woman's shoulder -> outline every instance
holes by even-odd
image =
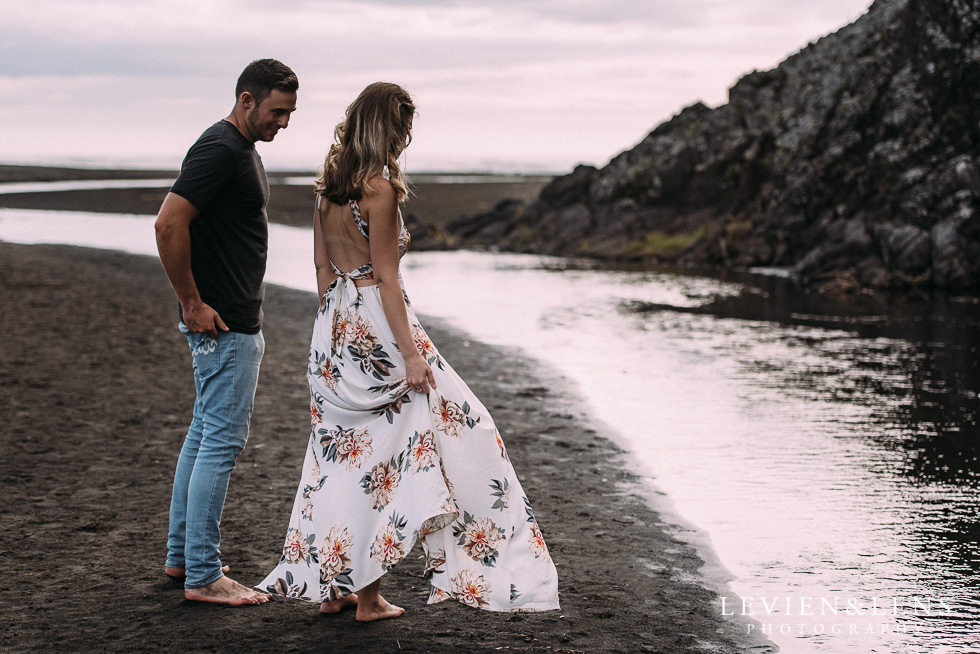
[[[386,179],[380,176],[374,176],[367,181],[367,185],[370,190],[367,190],[358,203],[361,207],[370,207],[383,208],[391,206],[397,206],[397,192],[393,185]]]
[[[376,175],[367,180],[367,184],[371,189],[365,197],[377,195],[383,197],[390,195],[390,196],[394,197],[396,193],[395,188],[388,179],[379,175]]]

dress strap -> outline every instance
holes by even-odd
[[[367,240],[369,240],[368,225],[364,220],[356,200],[350,200],[350,206],[355,223],[362,236]]]

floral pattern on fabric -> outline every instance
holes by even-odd
[[[450,590],[452,597],[466,605],[479,608],[488,604],[488,598],[491,592],[491,585],[482,575],[469,570],[463,570],[450,580]]]
[[[393,457],[388,461],[383,461],[374,466],[371,471],[362,478],[361,486],[365,494],[370,495],[372,502],[371,508],[381,510],[389,504],[401,480],[400,468],[401,462]]]
[[[446,600],[451,598],[451,596],[448,592],[441,589],[437,587],[432,587],[430,591],[430,595],[427,603],[432,604],[438,603]]]
[[[506,478],[502,480],[491,480],[490,487],[492,489],[491,496],[497,498],[491,506],[492,509],[503,511],[509,507],[509,483]]]
[[[428,603],[454,599],[469,606],[496,611],[528,611],[558,609],[557,575],[536,519],[489,412],[436,349],[404,294],[413,344],[430,366],[436,383],[428,394],[413,392],[407,384],[405,362],[387,322],[378,286],[354,284],[373,278],[370,262],[348,273],[339,272],[322,296],[315,318],[307,372],[310,394],[311,431],[279,564],[257,587],[289,598],[318,602],[338,599],[365,587],[396,566],[413,564],[405,559],[418,538],[425,554],[423,576],[431,585]],[[368,237],[367,225],[353,202],[351,207]],[[407,232],[403,232],[402,247],[408,244]]]
[[[531,534],[529,540],[529,551],[533,554],[535,558],[543,558],[550,561],[550,556],[542,534],[536,522],[531,524]]]
[[[303,507],[301,513],[302,517],[310,522],[313,518],[314,503],[313,498],[315,493],[322,487],[326,480],[326,476],[319,476],[319,470],[318,465],[314,472],[317,476],[317,481],[312,484],[304,486],[302,495],[303,499]]]
[[[470,407],[468,402],[464,402],[462,406],[440,394],[432,409],[433,414],[437,417],[436,429],[443,432],[448,436],[460,437],[465,426],[471,428],[480,420],[470,417]]]
[[[389,423],[393,424],[396,415],[401,414],[403,405],[413,402],[411,398],[407,393],[402,392],[401,394],[397,394],[392,401],[379,407],[375,412],[378,415],[384,416]],[[384,385],[370,388],[369,391],[383,393],[389,393],[394,388],[402,389],[406,384],[403,379]]]
[[[442,548],[433,552],[426,551],[425,558],[425,569],[422,576],[426,579],[431,579],[434,575],[443,573],[446,562],[446,553]]]
[[[282,554],[282,560],[286,563],[297,563],[302,562],[309,563],[316,560],[316,549],[311,547],[315,539],[315,535],[305,536],[299,529],[290,528],[287,535]]]
[[[403,531],[407,524],[407,520],[394,512],[391,516],[389,523],[381,531],[377,536],[370,550],[370,557],[378,561],[385,572],[390,571],[406,554],[403,542],[405,538]]]
[[[495,429],[494,431],[497,444],[500,450],[500,454],[503,461],[509,462],[509,457],[507,454],[505,446],[499,432]]]
[[[409,451],[409,467],[414,473],[425,472],[438,465],[438,456],[435,449],[435,441],[434,434],[430,428],[420,433],[416,431],[409,441],[408,449]]]
[[[342,575],[350,573],[350,551],[353,545],[353,537],[346,527],[335,526],[331,527],[320,548],[321,577],[321,583],[328,583]]]
[[[277,578],[273,584],[266,586],[267,592],[281,595],[288,598],[299,599],[308,599],[307,593],[308,585],[304,582],[301,588],[296,582],[291,572],[286,571],[283,578]]]
[[[498,544],[506,539],[503,529],[497,527],[490,518],[475,518],[464,512],[462,521],[454,525],[453,535],[458,538],[457,543],[470,558],[490,567],[495,565],[498,554]]]
[[[338,367],[333,365],[329,357],[324,353],[314,352],[313,363],[308,373],[323,379],[324,385],[331,391],[336,392],[337,387],[340,376],[340,371]],[[318,416],[319,412],[314,403],[311,412],[315,411],[314,417]]]
[[[371,436],[366,429],[345,429],[338,425],[336,430],[332,430],[323,428],[317,429],[316,433],[321,436],[320,443],[322,450],[322,459],[329,462],[337,462],[343,464],[347,470],[358,469],[362,463],[373,451]]]

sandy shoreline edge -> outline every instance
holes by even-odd
[[[425,583],[412,555],[385,580],[391,596],[410,610],[409,617],[368,630],[343,617],[327,619],[291,602],[210,617],[211,609],[180,601],[180,589],[159,576],[172,469],[189,413],[191,393],[186,348],[174,328],[174,299],[157,261],[147,257],[61,246],[23,246],[0,243],[0,283],[7,308],[0,320],[7,341],[0,356],[0,386],[8,407],[0,432],[7,463],[2,549],[11,565],[3,593],[9,621],[2,633],[5,649],[27,652],[40,644],[120,651],[181,651],[202,637],[219,650],[247,642],[250,651],[309,651],[327,645],[337,651],[441,651],[509,649],[527,651],[767,651],[769,645],[748,640],[740,626],[721,620],[716,593],[704,586],[702,562],[695,550],[672,535],[673,527],[649,505],[621,449],[568,409],[576,399],[542,383],[537,364],[515,349],[487,347],[428,319],[425,323],[438,347],[494,414],[559,565],[563,614],[511,616],[478,612],[454,605],[424,606]],[[308,399],[304,371],[315,298],[308,293],[270,286],[267,297],[267,347],[249,444],[234,475],[223,524],[226,558],[243,582],[253,581],[269,569],[280,547],[308,429]]]

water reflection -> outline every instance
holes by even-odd
[[[865,571],[875,575],[879,591],[936,592],[949,604],[937,615],[911,614],[898,621],[935,644],[976,644],[978,605],[975,594],[980,563],[980,519],[976,510],[980,477],[980,431],[978,427],[980,376],[980,317],[975,300],[941,295],[886,295],[827,298],[803,290],[787,279],[749,280],[739,293],[721,295],[695,307],[633,300],[622,304],[623,311],[653,322],[675,322],[677,314],[717,318],[716,334],[722,322],[758,322],[751,343],[732,335],[724,345],[737,365],[739,378],[759,391],[806,403],[837,403],[840,413],[825,420],[826,431],[839,443],[840,450],[827,456],[845,457],[869,443],[878,449],[862,462],[868,477],[843,483],[838,492],[853,492],[858,484],[871,484],[867,511],[885,518],[879,528],[901,545],[878,556],[868,552]],[[930,651],[925,645],[891,644],[899,651]],[[844,569],[845,560],[825,557],[824,564]],[[840,508],[855,511],[855,502],[844,502]],[[856,407],[867,408],[867,414],[853,414]]]
[[[785,345],[817,356],[820,362],[789,361],[778,367],[768,358],[741,361],[746,368],[762,375],[763,383],[790,393],[858,404],[871,408],[875,427],[864,435],[884,447],[904,452],[904,473],[921,483],[943,483],[976,487],[980,478],[980,397],[980,311],[976,299],[937,294],[877,294],[828,298],[806,291],[787,279],[753,279],[737,294],[721,295],[693,308],[637,301],[624,303],[624,310],[640,314],[662,311],[683,312],[740,320],[822,328],[857,336],[858,340],[809,334],[785,339]]]

